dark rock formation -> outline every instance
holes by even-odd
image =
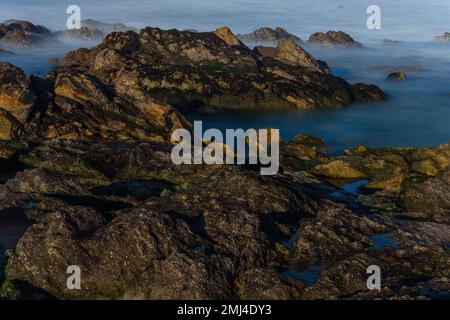
[[[52,140],[22,147],[18,161],[36,169],[21,172],[0,188],[0,211],[13,207],[22,210],[36,222],[25,233],[13,254],[9,255],[4,283],[1,292],[6,297],[24,298],[23,285],[42,290],[48,296],[59,298],[126,299],[308,299],[436,298],[449,289],[450,258],[445,250],[445,225],[414,220],[399,222],[384,213],[363,214],[352,205],[330,201],[329,187],[307,174],[288,172],[272,177],[261,177],[258,171],[230,166],[174,166],[170,159],[170,145],[150,143],[119,144],[105,141],[92,142],[68,140]],[[364,150],[360,148],[351,154],[375,163],[370,154],[388,159],[398,152],[405,152],[413,159],[422,159],[424,154],[439,159],[445,148],[424,150]],[[383,289],[374,293],[366,288],[367,266],[378,264],[383,270]],[[80,266],[82,271],[82,290],[66,290],[67,264]],[[290,143],[312,148],[322,146],[324,142],[312,137],[300,136]],[[153,181],[155,190],[140,198],[130,197]],[[120,181],[129,181],[128,188],[116,193]],[[304,159],[324,160],[315,155]],[[423,235],[426,242],[416,242]]]
[[[353,86],[338,78],[316,70],[327,70],[323,63],[317,62],[305,52],[291,41],[283,42],[277,54],[277,59],[261,56],[239,43],[229,30],[224,29],[211,33],[196,33],[173,30],[166,31],[153,28],[146,28],[139,35],[133,32],[111,34],[97,47],[90,50],[82,49],[68,54],[64,62],[64,66],[83,69],[94,75],[108,85],[114,85],[117,91],[130,92],[143,91],[168,103],[180,107],[241,108],[312,108],[317,106],[332,107],[347,105],[355,101],[378,100],[382,98],[382,93],[377,87]],[[304,66],[315,64],[314,71]],[[303,66],[292,66],[292,64],[299,64]]]
[[[23,137],[58,138],[90,138],[101,137],[122,140],[132,138],[137,139],[162,140],[170,138],[168,133],[175,128],[186,127],[187,123],[172,106],[156,103],[151,97],[142,93],[130,91],[126,94],[114,94],[111,90],[92,75],[78,71],[62,69],[49,75],[43,79],[34,78],[30,80],[21,70],[4,62],[0,67],[2,71],[0,75],[0,120],[3,125],[0,133],[2,138],[7,139]]]
[[[311,35],[308,41],[309,44],[316,45],[325,48],[359,48],[363,46],[347,34],[341,31],[329,31],[325,33],[321,32],[315,33]]]
[[[257,30],[251,33],[241,35],[241,34],[236,35],[242,42],[251,44],[266,45],[276,45],[279,41],[291,39],[300,45],[303,43],[301,39],[294,35],[289,33],[284,29],[280,27],[273,29],[266,27]]]

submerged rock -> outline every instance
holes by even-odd
[[[389,80],[399,81],[403,81],[406,80],[406,74],[403,72],[394,72],[390,74],[389,74],[386,79]]]
[[[362,44],[356,41],[349,35],[341,31],[329,31],[325,33],[321,32],[315,33],[311,35],[308,41],[309,44],[316,45],[320,46],[324,48],[361,48]]]

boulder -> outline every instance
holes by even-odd
[[[291,39],[295,42],[300,45],[303,43],[300,38],[292,34],[288,33],[284,28],[278,27],[274,29],[266,27],[257,30],[251,33],[240,35],[242,34],[236,35],[240,40],[246,43],[250,43],[254,44],[269,45],[277,44],[279,41]]]
[[[349,35],[341,31],[329,31],[325,33],[321,32],[315,33],[311,35],[308,41],[309,44],[316,45],[325,48],[358,48],[362,47],[361,43],[356,41]]]
[[[219,28],[214,31],[214,35],[215,34],[220,38],[225,41],[228,45],[233,46],[243,46],[243,43],[233,34],[229,28],[230,27],[224,26],[226,27]]]
[[[286,64],[296,66],[303,67],[315,71],[323,73],[330,73],[328,67],[323,67],[318,61],[302,48],[292,39],[287,39],[279,42],[276,48],[264,47],[256,47],[255,52],[259,55],[265,57],[269,57],[280,61]]]

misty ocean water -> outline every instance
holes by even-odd
[[[109,23],[121,22],[136,28],[149,26],[207,31],[227,24],[236,33],[247,33],[263,26],[275,27],[280,26],[306,40],[311,33],[319,31],[340,30],[347,32],[364,45],[364,49],[344,50],[324,50],[307,48],[315,57],[327,61],[334,73],[352,83],[361,82],[372,83],[381,87],[388,95],[387,100],[377,103],[367,103],[329,110],[237,113],[214,115],[188,115],[193,120],[204,120],[204,127],[227,128],[280,128],[283,139],[289,139],[298,134],[313,134],[324,138],[333,153],[341,153],[344,149],[362,144],[372,147],[397,146],[431,146],[450,142],[450,43],[432,42],[433,37],[450,30],[450,3],[446,0],[381,0],[373,1],[359,0],[273,1],[263,0],[183,1],[177,0],[137,1],[88,0],[66,1],[47,0],[45,4],[30,0],[13,1],[2,0],[0,6],[0,20],[15,18],[27,20],[44,25],[54,30],[64,29],[67,16],[65,12],[68,5],[75,4],[81,6],[83,19],[89,18]],[[69,50],[82,46],[92,46],[91,43],[70,43],[65,45],[23,52],[15,56],[1,55],[0,60],[7,61],[22,67],[27,73],[42,76],[52,69],[46,63],[46,59],[62,57]],[[407,80],[403,82],[392,82],[384,80],[389,72],[376,72],[368,69],[379,66],[404,66],[421,65],[424,70],[419,72],[407,72]],[[380,5],[382,15],[382,30],[369,31],[366,26],[366,8],[372,4]],[[386,44],[383,39],[397,40],[402,42]]]

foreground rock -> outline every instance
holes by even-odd
[[[243,42],[248,44],[267,45],[271,46],[275,45],[280,41],[291,39],[295,42],[300,45],[303,43],[300,38],[292,34],[288,33],[285,29],[278,27],[276,29],[272,29],[267,27],[261,28],[251,33],[245,34],[238,34],[237,37]]]
[[[125,94],[114,93],[104,84],[92,75],[74,70],[64,69],[50,74],[43,79],[35,78],[29,78],[19,69],[4,62],[0,67],[0,122],[2,126],[0,130],[0,137],[7,140],[31,137],[36,137],[48,139],[55,138],[94,138],[99,137],[113,139],[117,141],[129,139],[154,140],[166,140],[170,138],[169,132],[175,128],[190,127],[183,117],[171,106],[155,102],[150,96],[138,92],[134,93],[130,91]]]
[[[356,41],[349,35],[341,31],[329,31],[325,33],[321,32],[315,33],[311,35],[308,41],[309,44],[319,46],[325,48],[361,48],[362,44]]]
[[[118,143],[102,141],[92,142],[69,140],[56,140],[22,145],[17,161],[31,168],[18,174],[0,187],[0,215],[6,210],[21,210],[34,221],[22,237],[13,253],[7,255],[6,279],[0,292],[6,298],[125,299],[384,299],[444,298],[449,288],[450,258],[445,248],[447,230],[444,224],[410,220],[396,220],[392,215],[379,212],[368,214],[362,208],[331,199],[330,187],[306,173],[297,174],[288,171],[273,177],[261,177],[258,170],[228,166],[174,166],[170,159],[170,145],[151,143]],[[367,267],[374,264],[379,265],[384,273],[383,290],[375,292],[366,289]],[[67,290],[67,264],[79,265],[83,273],[83,290]],[[323,145],[323,141],[300,135],[290,144],[312,148]],[[427,154],[440,159],[443,150],[423,151],[410,150],[411,158],[423,159],[422,155]],[[431,192],[446,182],[432,182],[426,192]],[[324,161],[313,154],[303,160]]]

